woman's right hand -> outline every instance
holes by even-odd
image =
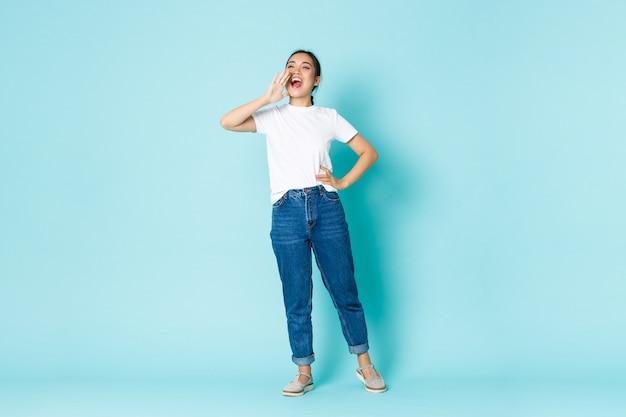
[[[277,102],[288,96],[288,92],[283,92],[285,88],[286,84],[289,79],[291,74],[287,68],[281,73],[277,73],[274,77],[268,89],[265,94],[268,100],[272,103]]]
[[[279,73],[274,76],[273,80],[265,94],[250,102],[244,104],[232,110],[222,117],[220,121],[223,128],[231,131],[248,132],[256,132],[256,124],[252,115],[261,108],[266,105],[272,103],[277,102],[288,96],[287,92],[283,93],[286,85],[291,75],[286,68],[282,73]]]

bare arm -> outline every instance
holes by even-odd
[[[357,133],[348,143],[349,147],[360,157],[350,171],[342,178],[338,179],[334,177],[329,169],[325,167],[320,167],[324,172],[324,174],[317,175],[316,179],[324,184],[330,185],[339,190],[345,189],[356,182],[378,159],[378,154],[374,147],[362,136]]]
[[[288,95],[282,92],[290,75],[286,68],[282,73],[275,75],[266,93],[254,100],[240,106],[232,110],[223,116],[220,121],[223,128],[227,130],[242,132],[256,132],[256,125],[254,120],[252,114],[264,106],[281,100]]]

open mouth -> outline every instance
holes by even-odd
[[[301,87],[302,83],[302,82],[301,78],[295,77],[291,79],[290,83],[293,88],[297,88]]]

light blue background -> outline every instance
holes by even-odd
[[[371,355],[393,389],[423,381],[583,379],[621,381],[626,373],[626,189],[626,57],[624,53],[626,3],[618,1],[321,1],[304,3],[232,1],[215,4],[198,1],[4,1],[0,5],[0,372],[5,381],[148,378],[197,379],[250,374],[250,368],[276,377],[275,391],[292,376],[279,282],[269,239],[269,191],[263,136],[222,131],[218,118],[232,108],[261,94],[294,48],[312,48],[322,62],[323,80],[315,104],[337,108],[380,152],[379,162],[352,188],[342,192],[352,233],[358,279],[370,329]],[[329,384],[355,372],[331,304],[317,279],[314,319],[318,380]],[[345,172],[355,160],[349,149],[339,144],[332,150],[337,173]]]

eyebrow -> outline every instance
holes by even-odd
[[[307,61],[304,61],[301,63],[306,64],[312,65],[313,64]],[[293,61],[289,61],[288,64],[293,63],[294,63],[295,65],[296,61],[291,60]]]

